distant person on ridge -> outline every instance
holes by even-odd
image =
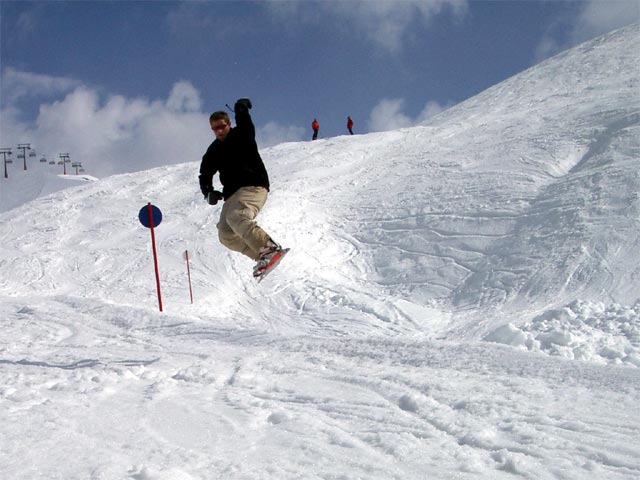
[[[220,242],[229,249],[242,253],[257,262],[253,270],[253,277],[259,280],[276,265],[289,249],[284,249],[271,238],[254,220],[266,202],[270,186],[268,175],[259,153],[255,138],[255,128],[248,110],[252,108],[252,102],[245,97],[237,101],[234,108],[236,127],[232,129],[229,115],[224,111],[217,111],[212,114],[209,121],[216,138],[208,148],[202,159],[200,167],[199,182],[202,193],[211,205],[215,205],[219,200],[225,199],[217,226]],[[213,177],[217,172],[223,187],[222,192],[215,190],[212,183]]]
[[[350,116],[348,116],[347,121],[347,128],[350,134],[353,135],[353,130],[352,130],[354,122],[353,121]]]
[[[313,130],[313,135],[312,140],[316,140],[317,139],[320,126],[320,125],[316,118],[315,117],[311,125]]]

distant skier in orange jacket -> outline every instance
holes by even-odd
[[[347,121],[347,128],[350,134],[353,135],[353,131],[352,128],[354,123],[350,116],[348,116]]]
[[[314,117],[314,119],[311,125],[313,130],[313,135],[312,140],[316,140],[317,139],[320,126],[319,122]]]

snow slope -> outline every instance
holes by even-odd
[[[215,226],[220,209],[203,203],[197,184],[197,162],[117,176],[59,192],[0,214],[0,407],[0,473],[11,479],[419,479],[429,478],[628,479],[640,477],[640,262],[638,254],[640,228],[640,108],[638,56],[639,30],[637,24],[594,40],[530,69],[445,112],[426,125],[397,131],[281,145],[262,152],[274,186],[259,223],[291,252],[275,273],[258,286],[251,277],[252,262],[219,246]],[[138,210],[151,201],[165,216],[156,231],[164,311],[158,313],[149,232],[138,223]],[[190,304],[184,251],[189,250],[195,302]]]
[[[7,165],[8,178],[0,177],[0,213],[61,190],[84,183],[98,180],[95,177],[83,174],[79,175],[68,174],[68,175],[53,173],[59,168],[37,162],[29,162],[26,172],[22,164],[18,165],[15,163]]]

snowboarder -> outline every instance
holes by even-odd
[[[313,130],[313,135],[312,140],[316,140],[317,139],[320,126],[320,125],[316,118],[315,117],[311,125]]]
[[[202,159],[200,167],[199,182],[201,190],[206,200],[213,205],[224,198],[224,203],[217,226],[219,239],[221,243],[231,250],[242,253],[257,262],[253,270],[253,278],[260,279],[279,262],[288,249],[284,249],[269,236],[254,220],[266,202],[270,186],[268,175],[259,153],[255,138],[255,128],[248,110],[252,108],[252,102],[246,98],[240,98],[234,106],[236,127],[232,128],[229,116],[225,111],[217,111],[212,114],[209,121],[216,138],[208,148]],[[212,183],[213,177],[217,172],[223,187],[222,192],[215,190]]]
[[[352,130],[354,122],[353,121],[349,115],[347,118],[347,128],[350,134],[353,135],[353,130]]]

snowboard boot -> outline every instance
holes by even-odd
[[[281,258],[282,254],[282,247],[270,239],[259,251],[259,258],[253,270],[253,274],[254,278],[259,279],[263,276],[263,274],[277,264]]]

